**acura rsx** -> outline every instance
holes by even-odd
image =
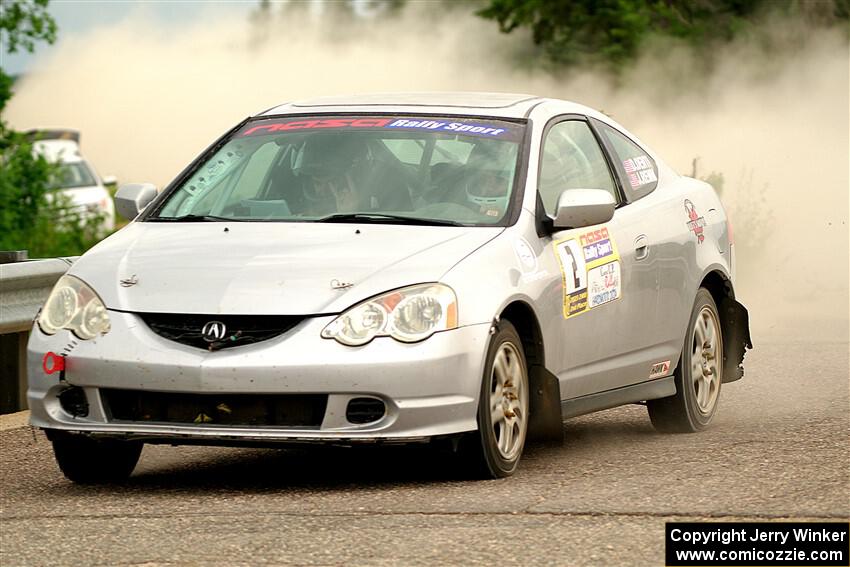
[[[63,473],[75,482],[109,482],[129,477],[145,444],[276,445],[309,442],[341,444],[437,442],[450,448],[470,470],[485,478],[513,474],[529,437],[559,438],[567,418],[624,404],[645,402],[652,424],[661,432],[695,432],[708,426],[717,409],[722,385],[742,378],[744,350],[751,348],[747,311],[735,298],[733,230],[717,195],[707,183],[679,175],[641,141],[607,116],[575,103],[524,95],[475,93],[412,93],[322,99],[284,104],[246,119],[217,140],[160,192],[151,184],[124,185],[116,196],[117,210],[133,221],[83,255],[57,283],[35,322],[28,346],[30,422],[46,432]]]

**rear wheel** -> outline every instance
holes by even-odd
[[[647,401],[647,407],[651,421],[658,431],[676,433],[701,431],[709,425],[716,411],[722,382],[723,360],[723,337],[717,308],[711,294],[701,287],[697,294],[679,364],[675,374],[676,395],[666,398]]]
[[[500,478],[512,475],[516,469],[523,451],[528,427],[529,388],[527,366],[520,338],[516,330],[510,322],[503,321],[493,336],[489,348],[479,399],[478,418],[478,431],[468,437],[464,448],[473,470],[477,475],[489,478]]]
[[[144,443],[133,441],[97,440],[77,435],[61,435],[52,440],[55,459],[64,475],[71,481],[82,484],[111,483],[125,481],[130,475],[138,462]]]

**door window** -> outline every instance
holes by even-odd
[[[617,201],[617,194],[612,175],[597,141],[586,122],[578,120],[568,120],[554,125],[547,132],[543,145],[538,189],[547,213],[554,215],[558,197],[563,191],[571,189],[600,189],[609,192]]]

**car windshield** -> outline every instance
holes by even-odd
[[[64,189],[86,187],[97,185],[96,181],[93,174],[85,162],[75,162],[71,163],[58,163],[56,169],[51,181],[51,189]]]
[[[174,221],[301,221],[489,225],[501,223],[511,209],[523,124],[478,118],[404,117],[350,117],[301,117],[254,120],[246,124],[167,196],[147,220]]]

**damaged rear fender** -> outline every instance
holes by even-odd
[[[750,335],[748,310],[734,298],[727,295],[722,298],[719,305],[720,314],[724,337],[723,350],[723,383],[733,382],[742,378],[744,374],[743,362],[747,348],[752,350],[753,346]]]

